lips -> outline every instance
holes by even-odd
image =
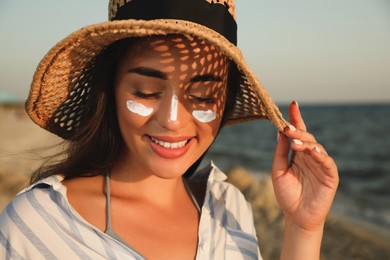
[[[192,137],[183,137],[185,136],[180,137],[158,136],[148,136],[147,141],[148,140],[151,147],[154,152],[161,157],[167,159],[174,159],[179,158],[185,155],[191,146],[195,139]]]

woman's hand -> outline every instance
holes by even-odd
[[[296,248],[298,241],[307,241],[306,249],[301,248],[308,253],[310,246],[310,240],[314,243],[312,248],[319,256],[319,247],[321,242],[323,229],[326,217],[332,204],[338,184],[338,174],[337,167],[334,161],[327,153],[323,146],[317,142],[314,136],[306,131],[306,127],[296,102],[292,102],[289,108],[289,113],[291,125],[286,128],[283,133],[279,133],[278,138],[278,143],[275,151],[273,164],[272,175],[273,183],[276,197],[284,214],[286,226],[284,246],[283,251]],[[293,260],[291,252],[285,252],[288,257]],[[290,148],[292,149],[291,161],[288,158]],[[290,145],[289,138],[293,139]]]

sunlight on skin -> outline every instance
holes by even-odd
[[[225,65],[226,60],[221,53],[212,46],[208,45],[205,41],[201,41],[188,37],[189,41],[185,41],[180,37],[171,39],[174,43],[174,47],[178,49],[181,55],[178,59],[173,57],[170,49],[167,44],[166,39],[155,39],[150,42],[154,49],[161,57],[160,63],[166,65],[163,72],[170,73],[178,73],[179,80],[184,80],[189,77],[194,77],[213,74],[215,78],[226,79],[227,75],[227,69]],[[224,90],[218,81],[217,85],[214,79],[209,80],[205,79],[198,82],[189,82],[179,85],[189,93],[184,98],[187,101],[185,106],[191,106],[190,111],[193,117],[200,122],[205,123],[209,123],[222,116],[225,96]],[[150,116],[153,112],[158,110],[158,108],[149,106],[141,100],[127,100],[127,109],[131,112],[144,117]],[[169,120],[174,121],[178,120],[179,104],[184,99],[175,94],[174,92],[170,98],[170,113]],[[192,102],[200,97],[209,100],[213,100],[213,102]],[[195,57],[197,61],[190,62],[191,57]],[[200,67],[202,72],[198,76]]]
[[[135,101],[129,100],[127,102],[127,107],[129,111],[141,116],[145,117],[150,116],[153,112],[153,108],[147,107],[142,104]],[[194,110],[192,113],[193,117],[196,119],[200,122],[204,123],[208,123],[216,119],[216,112],[211,110],[204,111],[202,110]],[[171,114],[170,120],[172,121],[176,121],[177,119],[177,107],[178,103],[177,98],[175,95],[172,97]]]
[[[157,176],[164,179],[173,179],[182,175],[210,146],[218,133],[223,115],[227,92],[227,82],[229,65],[228,58],[220,51],[203,40],[179,35],[155,36],[143,38],[135,38],[130,41],[125,54],[118,65],[115,81],[115,94],[119,127],[125,142],[129,159],[123,161],[123,168],[131,167],[134,179],[142,179],[148,176]],[[137,113],[129,111],[128,102],[142,104],[142,109],[147,108],[153,111],[149,116],[142,116]],[[172,106],[173,94],[178,98],[176,121],[171,121],[171,110],[177,106]],[[130,176],[121,176],[128,179]]]

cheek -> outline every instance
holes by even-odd
[[[216,92],[215,103],[211,107],[207,105],[201,108],[196,108],[192,110],[192,116],[198,121],[202,123],[210,123],[216,121],[221,121],[223,114],[226,98],[225,92],[224,90],[217,93]]]
[[[126,102],[126,106],[129,112],[136,114],[140,116],[145,117],[150,116],[153,112],[153,108],[149,107],[146,106],[141,103],[131,100],[127,100]]]
[[[201,136],[202,136],[201,140],[202,140],[203,145],[209,147],[217,135],[218,132],[220,128],[220,124],[221,122],[220,118],[216,117],[214,120],[210,120],[210,122],[202,122],[198,119],[194,119],[197,123],[196,125]],[[206,119],[208,115],[201,115],[205,118],[202,119]]]
[[[122,100],[118,102],[117,107],[117,111],[119,124],[123,135],[126,135],[133,132],[134,130],[139,129],[145,124],[148,119],[155,109],[147,106],[141,103],[128,99],[130,100]]]
[[[144,120],[154,113],[156,109],[139,102],[130,99],[122,102],[125,103],[125,106],[121,104],[119,110],[128,123],[132,122],[136,124]],[[212,109],[207,109],[206,107],[198,109],[193,109],[191,114],[193,118],[197,120],[198,122],[206,124],[211,123],[218,123],[216,119],[220,119],[223,113],[223,108],[220,104],[224,102],[224,96],[220,95],[216,105],[213,105]],[[170,118],[175,117],[176,121],[177,113],[177,98],[174,94],[171,104]],[[173,98],[176,97],[176,99]]]
[[[200,110],[195,110],[192,112],[192,116],[197,120],[202,123],[208,123],[214,121],[216,118],[217,113],[215,111],[211,110],[204,111]]]

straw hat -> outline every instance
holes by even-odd
[[[188,36],[195,36],[208,42],[215,46],[236,64],[239,71],[237,80],[239,84],[234,108],[227,118],[226,125],[257,119],[268,119],[282,132],[287,123],[267,92],[246,64],[240,51],[236,46],[236,37],[235,9],[234,0],[109,0],[109,21],[87,26],[71,34],[52,48],[40,62],[34,75],[26,105],[27,112],[33,121],[43,128],[59,136],[66,138],[77,129],[80,123],[91,86],[90,81],[91,77],[90,72],[94,65],[94,59],[105,47],[118,40],[130,37],[140,37],[154,35],[181,34]]]

